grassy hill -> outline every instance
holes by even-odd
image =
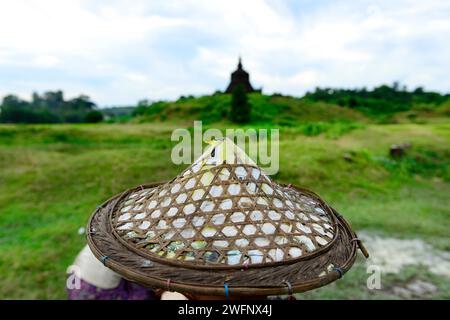
[[[252,110],[250,126],[283,126],[292,127],[315,123],[388,123],[407,122],[411,123],[432,121],[450,116],[450,101],[443,99],[439,104],[429,103],[412,103],[388,112],[385,106],[377,111],[376,102],[370,102],[374,105],[369,112],[367,107],[350,107],[344,103],[327,102],[321,101],[318,97],[315,101],[308,95],[302,98],[278,95],[266,95],[258,93],[253,93],[248,95]],[[139,123],[160,121],[164,122],[191,123],[195,120],[202,120],[205,124],[222,123],[229,123],[229,118],[231,95],[217,93],[213,95],[197,97],[182,97],[176,101],[162,101],[151,103],[144,103],[138,106],[134,111],[135,118],[130,121]]]
[[[252,112],[251,123],[258,125],[275,125],[292,126],[301,123],[321,121],[364,121],[365,116],[359,112],[344,107],[318,102],[310,102],[297,98],[282,96],[274,96],[264,95],[257,93],[253,93],[248,95],[252,108]],[[157,102],[150,105],[144,105],[136,109],[135,113],[138,117],[136,121],[141,122],[145,122],[158,120],[163,121],[167,120],[191,122],[195,119],[201,119],[205,124],[227,121],[227,117],[230,109],[231,95],[227,94],[215,94],[210,96],[192,97],[184,97],[172,102]]]

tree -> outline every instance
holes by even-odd
[[[92,102],[88,96],[82,95],[68,101],[64,100],[63,91],[49,91],[40,96],[37,92],[33,92],[31,102],[25,101],[14,95],[5,96],[0,106],[0,122],[21,123],[57,123],[61,122],[78,123],[83,123],[87,118],[89,122],[97,122],[102,120],[103,116],[97,113],[87,115],[96,109],[96,105]]]
[[[242,84],[239,84],[234,90],[232,94],[231,107],[230,117],[233,122],[240,123],[248,123],[250,120],[251,110],[251,106],[248,101],[246,93]]]
[[[18,122],[20,123],[29,121],[31,117],[29,115],[29,104],[25,101],[22,100],[18,97],[14,95],[6,95],[3,99],[0,110],[1,110],[0,114],[0,118],[1,122],[8,122],[13,123]]]
[[[81,96],[72,99],[66,102],[66,108],[69,108],[73,110],[79,111],[83,111],[85,112],[93,110],[96,106],[95,103],[92,102],[88,96],[84,95],[79,95]]]
[[[43,96],[43,100],[45,101],[45,106],[51,111],[59,110],[64,109],[64,105],[65,103],[63,95],[63,93],[60,89],[56,91],[51,91],[45,92]]]

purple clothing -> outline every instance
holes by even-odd
[[[71,300],[155,300],[157,299],[153,290],[144,287],[132,282],[122,279],[116,288],[106,289],[99,288],[79,278],[80,282],[80,289],[67,289],[68,293],[68,299]]]

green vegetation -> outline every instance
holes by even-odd
[[[329,123],[339,123],[340,127],[353,128],[356,122],[360,124],[371,123],[420,123],[432,121],[440,121],[450,116],[450,96],[431,92],[425,92],[420,88],[411,92],[400,90],[396,87],[381,86],[371,91],[364,90],[318,89],[313,93],[308,93],[302,98],[279,95],[265,95],[258,93],[248,94],[248,105],[251,109],[251,114],[247,108],[233,106],[232,95],[219,93],[210,96],[192,97],[182,97],[176,101],[159,101],[151,103],[146,100],[140,102],[134,112],[132,122],[141,122],[169,121],[186,124],[196,119],[202,120],[206,124],[221,122],[229,123],[238,121],[234,118],[242,112],[248,122],[253,125],[297,127],[303,125],[306,134],[314,134],[328,130]]]
[[[360,112],[344,107],[318,102],[312,102],[302,99],[285,96],[274,96],[264,95],[257,93],[247,94],[248,102],[251,106],[251,112],[250,121],[251,125],[266,126],[286,126],[295,127],[299,124],[313,123],[318,122],[366,122],[370,120]],[[135,119],[131,122],[143,123],[156,121],[161,122],[167,121],[187,125],[197,119],[202,120],[204,124],[211,124],[220,122],[231,124],[228,116],[230,112],[232,95],[217,93],[211,96],[191,97],[184,97],[172,102],[160,101],[152,103],[145,101],[140,102],[134,112]]]
[[[232,95],[219,92],[199,97],[183,96],[175,101],[156,101],[142,100],[135,106],[107,108],[96,111],[96,105],[85,95],[66,101],[61,91],[47,92],[41,96],[33,92],[31,103],[12,95],[5,96],[0,107],[0,122],[13,123],[70,123],[97,122],[105,119],[108,123],[168,121],[182,123],[188,123],[194,120],[201,120],[206,124],[219,122],[248,123],[255,125],[270,125],[293,126],[304,125],[305,134],[314,134],[329,130],[328,125],[323,122],[345,122],[339,126],[350,128],[354,126],[351,122],[368,123],[419,123],[450,116],[450,95],[426,91],[420,87],[410,91],[396,83],[391,86],[382,85],[371,90],[363,89],[347,89],[319,88],[301,98],[279,95],[281,94],[266,95],[259,93],[245,94],[242,88],[238,88]]]
[[[426,92],[423,88],[419,87],[412,91],[408,91],[404,85],[402,88],[398,82],[394,82],[392,86],[382,85],[371,90],[367,90],[366,88],[358,89],[318,88],[313,92],[305,94],[305,99],[312,101],[320,101],[347,107],[358,110],[370,116],[382,118],[397,112],[414,109],[419,109],[424,107],[433,109],[450,99],[450,94],[443,95],[435,92]]]
[[[136,108],[132,106],[128,106],[126,107],[113,107],[103,108],[100,110],[104,116],[105,121],[109,123],[122,123],[130,121],[133,116],[133,113]]]
[[[96,110],[92,110],[87,113],[86,114],[84,117],[84,122],[89,123],[97,123],[102,121],[103,119],[103,115],[100,111]]]
[[[123,190],[146,182],[170,179],[183,169],[170,162],[171,147],[177,142],[170,142],[171,130],[180,127],[180,123],[154,121],[153,123],[45,125],[0,125],[0,298],[50,298],[65,299],[65,271],[85,242],[85,236],[78,233],[79,228],[85,226],[88,218],[97,205]],[[314,113],[303,107],[306,102],[285,97],[249,96],[257,110],[251,115],[261,123],[252,127],[271,127],[258,105],[270,106],[267,117],[273,117],[276,124],[286,120],[286,125],[280,126],[280,171],[274,178],[278,181],[300,185],[314,190],[346,217],[356,231],[365,230],[400,238],[421,238],[441,250],[450,250],[449,231],[450,184],[449,163],[450,124],[446,118],[427,123],[375,124],[369,122],[355,110],[315,102],[316,109]],[[299,296],[307,298],[344,298],[348,299],[394,297],[385,292],[369,292],[365,286],[367,274],[360,262],[334,285]],[[163,115],[186,113],[187,120],[207,114],[202,108],[213,100],[218,102],[212,108],[217,111],[229,102],[230,96],[217,95],[207,98],[187,98],[177,102],[165,104]],[[433,282],[439,289],[432,298],[450,297],[448,279],[428,274],[418,269],[412,269],[405,274],[383,278],[383,284],[388,290],[393,284],[406,282],[413,276]],[[388,157],[390,144],[409,141],[413,145],[404,158],[395,160]],[[234,127],[228,123],[215,123],[214,126],[222,129]],[[281,106],[293,112],[284,114],[275,112]],[[147,120],[155,115],[139,115],[140,120]],[[191,115],[182,105],[196,111],[197,115]],[[293,117],[287,122],[287,114]]]
[[[64,100],[63,91],[58,91],[52,92],[50,91],[45,93],[41,97],[38,93],[33,93],[31,102],[23,100],[14,95],[5,96],[0,107],[0,122],[9,123],[77,123],[88,122],[93,123],[103,121],[103,114],[95,110],[96,106],[88,96],[82,95],[76,98],[69,100]]]

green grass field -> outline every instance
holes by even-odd
[[[96,207],[111,196],[126,189],[146,182],[170,179],[183,169],[170,162],[171,147],[176,143],[170,142],[171,131],[178,126],[170,123],[159,122],[143,124],[55,125],[0,125],[0,299],[65,299],[65,271],[85,242],[84,235],[78,235],[78,229],[85,226],[89,216]],[[280,129],[280,170],[275,179],[281,182],[291,183],[313,189],[346,217],[356,231],[366,230],[393,237],[423,239],[441,250],[450,251],[450,171],[450,123],[447,118],[442,121],[420,124],[373,124],[362,121],[360,125],[343,128],[341,123],[322,124],[319,129],[305,125],[288,125]],[[382,290],[370,292],[365,288],[366,274],[360,261],[359,264],[335,284],[300,296],[306,298],[396,298],[388,294],[389,285],[417,277],[433,283],[439,288],[432,298],[450,298],[450,286],[447,278],[441,278],[416,268],[408,269],[402,274],[386,277]],[[391,160],[387,154],[391,144],[409,141],[413,146],[406,157],[400,160]],[[352,161],[343,160],[346,153]]]

